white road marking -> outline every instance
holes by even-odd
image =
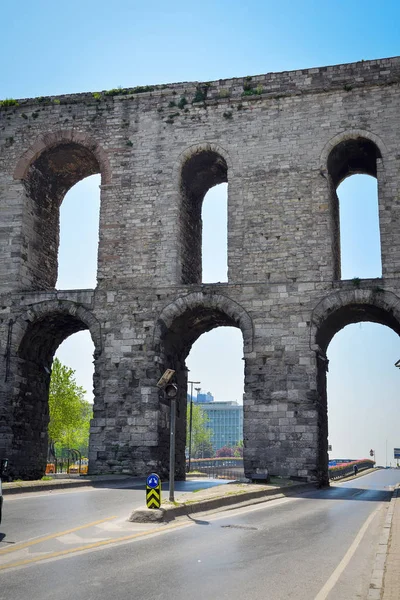
[[[383,508],[380,505],[366,520],[343,558],[336,568],[320,591],[317,595],[314,600],[326,600],[329,594],[336,584],[361,542],[369,526],[376,514]]]

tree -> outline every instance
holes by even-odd
[[[234,455],[234,451],[231,447],[223,446],[223,447],[217,450],[216,452],[216,456],[217,458],[226,457],[233,457]]]
[[[92,417],[92,405],[84,399],[85,390],[77,384],[74,377],[75,371],[64,365],[56,358],[53,362],[50,384],[49,395],[49,406],[50,420],[48,430],[50,446],[54,447],[55,442],[66,448],[74,448],[84,452],[87,450],[89,435],[90,420]]]
[[[233,448],[235,457],[242,458],[243,456],[243,440],[240,440],[237,445]]]
[[[205,412],[197,404],[192,404],[193,413],[192,414],[192,425],[191,448],[191,457],[201,456],[201,451],[203,447],[203,454],[205,451],[210,454],[211,437],[212,433],[210,429],[206,426],[209,420]],[[187,445],[189,445],[190,433],[190,404],[187,405]]]

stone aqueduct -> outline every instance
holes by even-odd
[[[0,452],[9,456],[12,474],[32,478],[42,474],[46,462],[49,376],[54,353],[61,342],[74,332],[88,328],[95,346],[94,411],[90,440],[90,472],[95,473],[127,472],[141,474],[154,470],[166,474],[169,443],[168,407],[160,401],[156,382],[167,366],[176,369],[179,386],[177,436],[177,476],[184,476],[186,380],[185,360],[195,339],[216,326],[236,326],[242,331],[245,368],[244,426],[244,457],[246,474],[269,472],[327,483],[326,348],[336,332],[349,323],[368,320],[385,324],[400,334],[400,93],[400,57],[343,65],[204,83],[178,84],[6,102],[0,107],[0,381]],[[94,173],[101,173],[101,199],[97,289],[92,290],[56,291],[60,205],[66,192],[79,180]],[[341,280],[337,187],[348,174],[364,173],[377,177],[383,278],[358,282]],[[228,181],[228,283],[201,284],[201,205],[208,188]]]

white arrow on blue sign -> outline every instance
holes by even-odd
[[[154,474],[150,474],[147,478],[147,486],[154,489],[158,487],[160,483],[160,479],[158,475],[153,473]]]

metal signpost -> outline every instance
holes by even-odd
[[[190,412],[189,433],[189,444],[188,465],[188,472],[192,471],[191,470],[191,460],[192,438],[192,428],[193,406],[193,384],[198,384],[201,382],[197,381],[190,381],[186,382],[191,384],[190,403]]]
[[[159,509],[161,505],[161,482],[160,478],[157,474],[153,473],[147,477],[146,486],[146,502],[147,508]]]
[[[169,500],[174,503],[174,486],[175,464],[175,433],[176,411],[176,399],[178,388],[176,384],[170,382],[176,371],[172,369],[167,369],[159,380],[157,384],[158,387],[164,390],[165,398],[170,401],[170,450],[169,473]]]

